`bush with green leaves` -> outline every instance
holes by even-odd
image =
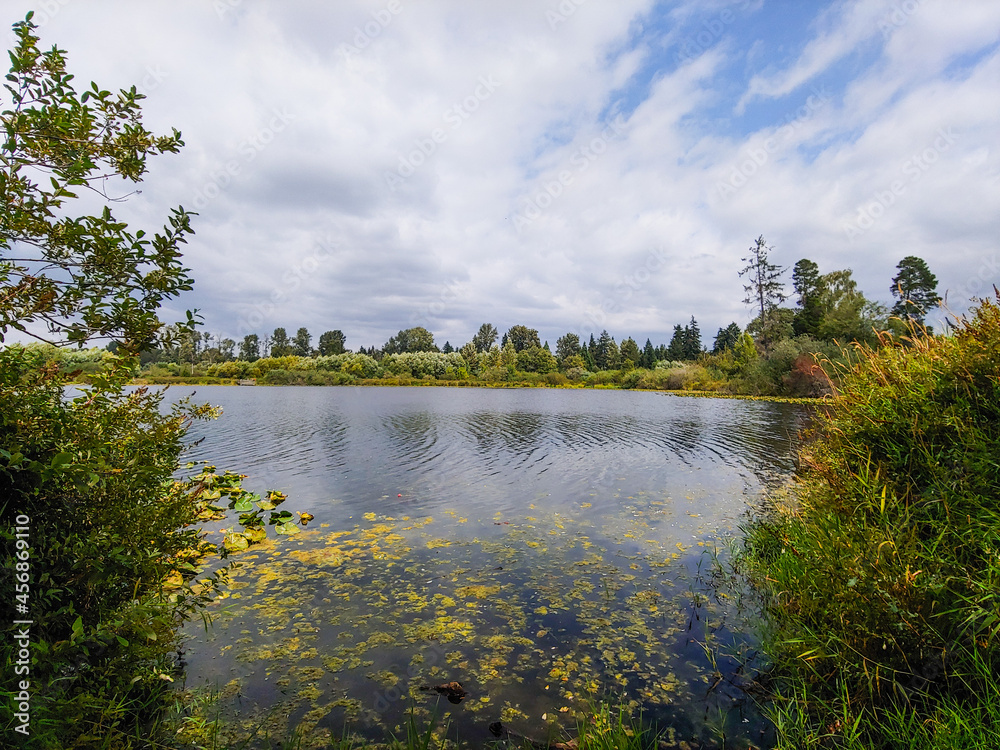
[[[189,213],[174,208],[162,233],[133,230],[113,217],[105,186],[142,179],[147,156],[179,150],[180,133],[159,137],[142,127],[139,93],[134,88],[114,94],[95,85],[78,94],[61,50],[40,51],[31,15],[13,26],[16,38],[0,116],[0,344],[11,330],[56,344],[82,346],[98,338],[117,342],[116,354],[104,353],[90,384],[67,394],[65,367],[44,347],[6,346],[0,350],[0,563],[7,572],[22,564],[23,579],[0,575],[0,597],[20,607],[20,619],[30,620],[30,726],[27,747],[149,747],[149,727],[163,706],[165,692],[174,672],[175,628],[200,613],[225,577],[225,568],[204,558],[261,541],[269,524],[283,533],[294,533],[291,514],[274,510],[279,496],[261,500],[240,488],[241,474],[217,474],[208,466],[187,481],[176,479],[190,421],[212,416],[212,409],[183,402],[166,409],[160,391],[125,387],[137,368],[139,352],[170,344],[170,333],[193,330],[193,313],[184,325],[170,328],[157,317],[160,305],[192,286],[179,251],[191,229]],[[221,549],[205,543],[198,524],[225,516],[227,505],[238,516]],[[0,670],[12,676],[18,652],[9,618],[0,641]],[[0,702],[0,728],[9,739],[24,721],[14,715],[11,691]],[[97,215],[74,215],[74,200],[81,191],[107,204]],[[69,353],[60,359],[71,363],[86,355]],[[16,684],[8,680],[0,690],[10,691]],[[16,540],[14,526],[27,530]]]
[[[444,376],[451,367],[453,371],[467,367],[466,362],[459,353],[455,352],[446,354],[437,352],[422,351],[387,355],[381,362],[381,366],[385,371],[394,375],[407,375],[414,378],[420,378],[428,376],[437,377]]]
[[[749,526],[743,562],[764,597],[770,627],[766,641],[775,665],[773,676],[784,702],[775,704],[786,747],[822,747],[822,740],[838,747],[1000,747],[1000,713],[996,678],[1000,668],[1000,300],[982,300],[970,321],[962,322],[952,337],[933,337],[914,330],[905,342],[883,335],[880,348],[857,347],[855,364],[842,368],[838,395],[817,418],[815,439],[802,453],[803,472],[790,500]]]

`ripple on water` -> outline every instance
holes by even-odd
[[[259,719],[252,706],[288,705],[280,715],[338,736],[344,721],[377,733],[397,725],[411,701],[425,714],[431,707],[419,684],[459,678],[473,695],[459,706],[445,704],[462,736],[473,737],[497,717],[532,735],[546,722],[568,726],[595,696],[624,696],[692,742],[709,743],[713,730],[705,716],[722,715],[728,735],[759,743],[760,723],[736,689],[737,660],[718,656],[724,679],[717,682],[704,643],[740,650],[752,642],[731,607],[706,585],[701,572],[723,537],[734,532],[747,501],[772,474],[790,471],[790,452],[804,410],[786,405],[673,398],[654,393],[602,391],[339,388],[212,388],[198,394],[225,408],[222,420],[196,426],[193,436],[204,438],[191,455],[251,475],[247,486],[285,490],[293,507],[316,516],[307,533],[245,552],[232,599],[209,637],[191,629],[188,681],[236,684],[244,713]]]

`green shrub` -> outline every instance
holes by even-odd
[[[175,629],[179,622],[200,612],[222,580],[223,572],[196,578],[198,559],[216,547],[204,543],[195,524],[208,516],[208,505],[224,501],[211,498],[214,474],[203,474],[194,482],[174,481],[189,421],[213,416],[213,409],[181,403],[164,412],[159,391],[140,388],[126,392],[122,387],[134,364],[127,360],[112,368],[110,376],[70,400],[63,397],[62,378],[16,348],[0,350],[0,508],[3,518],[3,566],[14,571],[14,525],[27,526],[29,543],[31,639],[32,737],[37,747],[70,747],[83,735],[102,737],[107,747],[128,746],[125,736],[134,733],[162,707],[167,681],[174,671]],[[15,576],[0,577],[0,595],[15,602]],[[16,644],[6,638],[0,645],[0,663],[13,664]],[[4,700],[0,721],[7,732],[11,731],[10,703]]]
[[[881,349],[856,348],[856,363],[842,370],[838,395],[817,419],[816,438],[802,453],[803,472],[792,499],[748,527],[744,563],[765,598],[770,631],[767,640],[781,690],[795,702],[778,716],[790,747],[807,737],[830,733],[823,728],[858,725],[857,747],[911,747],[904,742],[884,744],[883,737],[896,736],[912,723],[930,734],[958,726],[962,737],[940,747],[974,746],[985,737],[1000,739],[996,707],[988,706],[1000,669],[1000,310],[993,301],[981,301],[973,319],[948,338],[914,334],[902,343],[883,335]]]

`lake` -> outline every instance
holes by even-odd
[[[486,727],[496,721],[534,739],[574,737],[573,727],[602,698],[622,703],[662,730],[671,746],[686,747],[766,747],[774,740],[742,689],[755,644],[733,591],[720,588],[714,565],[762,488],[790,474],[798,434],[808,414],[804,407],[751,401],[684,398],[643,391],[549,389],[176,387],[168,390],[169,400],[189,394],[224,408],[221,420],[194,425],[190,437],[201,440],[186,456],[250,475],[245,484],[254,491],[277,488],[290,496],[283,508],[315,515],[299,535],[269,541],[240,554],[230,595],[211,607],[215,623],[207,634],[199,622],[186,626],[186,687],[218,689],[224,715],[245,729],[262,726],[275,738],[298,726],[308,746],[348,730],[371,740],[402,731],[409,712],[425,724],[435,712],[450,736],[477,748],[493,739]],[[468,694],[458,705],[422,688],[458,681]],[[210,540],[219,541],[231,521],[209,524]]]

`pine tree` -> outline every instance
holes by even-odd
[[[734,348],[740,338],[742,331],[734,321],[725,328],[720,328],[715,339],[712,353],[717,354]]]
[[[783,284],[778,280],[785,270],[768,262],[768,252],[772,249],[767,246],[763,236],[759,236],[751,248],[747,257],[741,259],[747,264],[739,274],[741,278],[746,276],[749,282],[743,286],[747,294],[744,304],[752,304],[758,309],[761,326],[762,345],[767,350],[770,344],[770,318],[775,308],[788,297],[783,292]]]
[[[647,338],[640,357],[639,366],[646,369],[652,369],[655,367],[656,359],[656,354],[653,346],[649,338]]]
[[[684,359],[685,351],[684,343],[685,341],[685,335],[683,327],[678,324],[674,326],[672,337],[667,348],[667,355],[666,359],[673,361],[680,361]]]
[[[605,330],[603,330],[600,337],[597,342],[593,357],[595,363],[600,370],[617,370],[621,365],[621,354],[618,346],[613,337]]]
[[[936,292],[937,278],[930,270],[925,261],[915,256],[907,256],[897,264],[897,274],[892,281],[891,291],[897,302],[891,310],[892,314],[913,322],[918,325],[923,325],[926,311],[940,303],[941,299]]]
[[[793,323],[793,330],[796,335],[806,334],[812,336],[817,336],[822,323],[823,315],[821,301],[823,287],[818,265],[809,259],[801,259],[794,265],[792,277],[793,287],[798,297],[798,305],[801,309],[796,311]]]
[[[620,348],[621,360],[621,365],[622,369],[633,369],[640,366],[641,357],[641,353],[636,342],[630,337],[623,341]]]
[[[689,360],[694,360],[698,358],[702,352],[702,346],[700,329],[693,315],[690,324],[684,328],[683,335],[683,345],[684,359]]]

